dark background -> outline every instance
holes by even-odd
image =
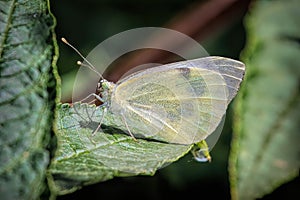
[[[228,1],[206,1],[176,0],[170,1],[148,0],[144,1],[130,0],[125,1],[117,0],[106,1],[86,0],[65,0],[61,1],[51,1],[51,9],[57,19],[56,38],[65,37],[86,56],[95,46],[110,36],[129,29],[144,27],[162,27],[171,28],[182,31],[201,43],[210,55],[216,55],[239,59],[240,54],[244,47],[247,37],[244,29],[243,20],[249,8],[250,1],[239,1],[235,3]],[[118,178],[86,187],[71,194],[59,197],[58,199],[88,199],[145,199],[188,198],[193,195],[198,199],[205,197],[214,198],[230,199],[230,193],[227,166],[231,137],[231,104],[226,120],[226,124],[220,139],[211,153],[213,158],[213,163],[196,163],[190,154],[176,162],[158,171],[153,177],[145,176],[122,178]],[[62,102],[70,102],[73,83],[77,70],[76,61],[80,59],[76,53],[59,41],[60,57],[58,61],[58,69],[62,79]],[[280,187],[271,194],[264,197],[264,199],[276,199],[282,197],[295,197],[299,180],[297,179]],[[165,56],[159,58],[162,62],[169,59]],[[211,16],[210,19],[204,16]]]

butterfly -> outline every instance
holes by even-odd
[[[206,150],[202,148],[208,146],[203,142],[209,135],[215,131],[226,113],[227,108],[229,104],[236,95],[244,76],[245,70],[245,66],[242,62],[224,57],[211,56],[162,65],[138,71],[123,78],[115,83],[107,81],[100,75],[101,78],[97,87],[98,94],[91,94],[97,99],[102,102],[106,112],[110,112],[117,119],[120,129],[125,130],[134,138],[146,138],[169,143],[173,143],[187,145],[196,144],[192,152],[196,160],[201,161],[211,160]],[[95,71],[95,68],[82,56],[87,63],[89,64],[85,65]]]

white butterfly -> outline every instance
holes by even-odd
[[[103,103],[107,112],[111,112],[115,117],[116,125],[123,130],[127,130],[129,134],[135,138],[149,138],[170,143],[185,144],[201,144],[217,127],[225,114],[228,105],[236,95],[244,76],[245,66],[242,62],[227,58],[213,56],[167,64],[135,72],[115,83],[110,82],[102,78],[99,83],[97,89],[101,94],[91,94]],[[201,160],[202,153],[194,151],[193,154],[197,160]],[[97,70],[82,56],[84,60],[88,63],[86,66],[95,71]],[[81,55],[76,49],[69,44],[73,48]]]

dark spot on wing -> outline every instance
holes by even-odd
[[[190,78],[190,69],[188,68],[178,68],[178,69],[183,76],[188,79]]]

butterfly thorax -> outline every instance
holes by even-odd
[[[112,82],[110,82],[104,79],[100,79],[99,83],[98,81],[97,90],[97,94],[101,97],[103,105],[104,104],[110,104],[110,101],[113,89],[115,86],[116,85]]]

